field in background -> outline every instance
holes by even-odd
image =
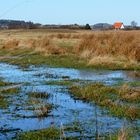
[[[66,67],[87,68],[96,68],[119,69],[133,69],[135,70],[140,69],[140,31],[99,31],[65,30],[56,30],[52,29],[48,30],[44,29],[40,30],[0,30],[0,44],[1,54],[7,57],[12,55],[19,56],[23,53],[27,52],[31,55],[31,53],[37,53],[43,57],[45,57],[49,65]],[[32,64],[32,55],[30,58],[30,61]],[[74,65],[71,64],[71,61],[74,61]],[[33,62],[34,65],[37,62]],[[47,62],[44,63],[47,64]],[[23,61],[23,56],[22,59]]]

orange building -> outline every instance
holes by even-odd
[[[113,26],[114,28],[119,30],[120,29],[124,29],[124,24],[121,22],[116,22],[116,24],[115,22]]]

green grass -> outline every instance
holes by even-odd
[[[17,136],[17,140],[50,140],[53,139],[51,140],[55,139],[53,140],[58,139],[60,138],[59,134],[60,136],[60,130],[55,128],[47,128],[49,129],[45,129],[36,131],[27,132],[20,134]]]
[[[8,102],[5,98],[4,96],[0,95],[0,109],[4,109],[8,107]]]
[[[0,86],[9,86],[13,84],[11,83],[2,81],[1,79],[0,82]]]
[[[72,68],[80,68],[78,69],[83,68],[87,68],[86,63],[87,62],[83,59],[80,59],[80,58],[74,55],[66,55],[64,56],[50,56],[46,58],[47,64],[51,66],[59,67]]]
[[[51,67],[62,67],[69,68],[86,69],[105,69],[116,70],[125,69],[130,70],[132,69],[139,70],[140,68],[139,66],[135,67],[136,66],[130,66],[126,68],[125,68],[121,66],[113,65],[109,66],[105,65],[95,65],[89,66],[88,64],[88,60],[80,57],[77,54],[73,53],[72,52],[71,47],[72,47],[70,43],[69,45],[69,42],[61,42],[58,46],[62,47],[66,47],[69,50],[67,54],[63,55],[53,55],[45,56],[41,53],[34,52],[34,50],[32,49],[26,49],[28,48],[20,49],[22,48],[12,50],[4,49],[0,49],[1,51],[0,56],[4,56],[2,55],[4,52],[5,56],[11,57],[11,58],[5,58],[1,59],[1,62],[6,62],[12,64],[19,65],[22,67],[27,67],[30,65],[48,65]],[[14,56],[18,57],[16,58],[12,58]]]
[[[9,95],[11,95],[19,93],[19,89],[17,88],[11,88],[9,89],[4,89],[0,91],[0,108],[5,109],[10,105],[10,102],[8,101]]]
[[[140,81],[127,82],[124,82],[120,80],[117,84],[114,85],[116,86],[120,86],[126,84],[129,86],[134,87],[140,87]]]
[[[19,88],[11,88],[7,89],[4,89],[0,91],[0,94],[5,94],[3,95],[11,94],[15,94],[19,93]]]
[[[131,89],[123,87],[121,89],[119,86],[119,88],[107,86],[100,83],[94,83],[84,86],[73,86],[70,88],[70,92],[76,97],[82,100],[93,102],[103,107],[108,109],[111,115],[114,115],[118,117],[125,117],[131,119],[135,119],[140,118],[140,108],[134,105],[134,103],[138,105],[139,107],[138,103],[140,102],[139,94],[135,94],[136,90],[135,92]],[[132,96],[134,93],[135,95],[134,97]],[[130,96],[129,93],[129,92],[131,92]],[[133,97],[132,99],[130,98]]]
[[[86,63],[87,62],[83,59],[80,59],[80,58],[72,54],[68,55],[55,55],[45,56],[42,54],[33,52],[33,50],[29,49],[31,50],[20,50],[16,51],[15,49],[14,53],[10,53],[10,55],[8,51],[6,52],[11,56],[19,56],[16,58],[6,58],[1,60],[2,62],[6,62],[11,64],[20,65],[22,67],[28,67],[30,65],[48,65],[54,67],[58,67],[75,68],[87,68]]]
[[[73,84],[82,82],[84,82],[78,79],[73,79],[75,80],[64,80],[52,81],[48,81],[44,83],[48,85],[52,85],[65,86],[72,86]]]

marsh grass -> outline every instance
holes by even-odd
[[[4,109],[8,107],[8,102],[5,98],[4,96],[0,95],[0,109]]]
[[[74,97],[78,97],[79,99],[96,103],[102,107],[109,109],[110,113],[113,115],[120,117],[125,117],[133,120],[134,119],[140,118],[140,111],[139,107],[135,106],[133,103],[137,104],[140,100],[140,94],[137,94],[135,89],[128,88],[124,86],[118,88],[114,87],[107,86],[100,83],[94,83],[89,85],[83,86],[72,86],[70,89],[70,91]],[[139,93],[140,93],[140,90],[136,91]]]
[[[124,32],[120,31],[116,32],[100,32],[66,33],[64,32],[53,34],[50,33],[44,34],[44,30],[43,33],[38,36],[34,36],[35,34],[30,32],[29,37],[23,37],[18,34],[20,36],[15,36],[11,39],[3,42],[3,47],[0,47],[1,52],[4,52],[5,55],[12,56],[16,56],[19,58],[9,59],[4,58],[1,60],[14,64],[25,66],[32,64],[38,65],[39,64],[46,64],[57,67],[61,67],[84,68],[90,68],[115,69],[124,69],[131,70],[129,69],[140,70],[140,43],[139,36],[140,36],[139,32]],[[24,35],[28,35],[29,32],[25,32]],[[1,57],[4,53],[0,53]]]
[[[30,96],[28,97],[39,98],[48,99],[49,98],[49,94],[45,93],[32,92],[32,93],[27,94]]]
[[[40,105],[36,107],[35,106],[34,113],[39,119],[44,119],[42,118],[48,117],[48,115],[52,109],[54,107],[50,104],[44,104]]]
[[[55,128],[47,128],[49,129],[45,129],[36,131],[26,132],[18,135],[17,138],[19,140],[48,140],[53,139],[51,140],[58,139],[59,139],[60,131],[59,129]]]
[[[68,80],[69,77],[65,77],[67,76],[63,77],[63,79],[67,79],[65,80],[51,81],[48,81],[44,83],[48,85],[52,85],[65,86],[71,86],[78,83],[85,82],[78,79]]]
[[[0,80],[0,86],[8,86],[13,85],[13,83],[5,82]]]
[[[91,52],[91,57],[95,55],[97,56],[112,55],[116,57],[117,56],[123,56],[127,58],[127,59],[131,59],[139,61],[140,59],[139,51],[140,51],[139,45],[138,43],[139,39],[137,35],[133,33],[129,32],[114,32],[110,33],[107,33],[93,34],[85,36],[83,40],[82,39],[79,45],[76,49],[77,52],[81,52],[86,50],[90,50]]]
[[[140,81],[128,82],[123,82],[120,78],[120,82],[119,80],[117,84],[115,84],[115,86],[119,86],[126,85],[129,87],[138,88],[140,87]]]
[[[139,52],[140,52],[139,40],[138,36],[140,36],[139,34],[137,34],[130,32],[114,32],[109,33],[104,33],[85,35],[85,36],[80,42],[78,46],[74,48],[76,53],[82,57],[89,60],[88,65],[94,66],[97,67],[103,67],[115,69],[121,69],[119,68],[126,69],[132,69],[135,67],[140,66],[139,62],[140,60],[140,56]]]
[[[6,41],[4,45],[3,46],[4,49],[12,49],[17,48],[19,44],[19,40],[15,39],[11,39],[11,40]]]
[[[32,107],[28,108],[28,110],[32,110],[34,115],[39,119],[45,119],[43,118],[48,117],[48,115],[53,108],[53,105],[48,103],[47,104],[48,97],[49,99],[49,94],[45,93],[31,92],[32,93],[28,93],[29,102],[31,103],[30,106]]]
[[[19,93],[19,88],[9,88],[7,89],[2,89],[0,92],[0,94],[8,95],[9,94],[15,94]]]
[[[8,108],[11,103],[10,101],[9,103],[9,99],[10,97],[8,96],[12,96],[19,93],[19,88],[10,88],[8,89],[1,89],[0,92],[0,108],[4,109]],[[2,86],[6,84],[6,85],[9,83],[3,83],[2,81]]]

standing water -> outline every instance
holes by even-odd
[[[76,131],[66,132],[66,136],[81,136],[86,138],[90,137],[94,139],[97,134],[102,136],[110,134],[115,132],[121,129],[124,125],[135,130],[138,130],[140,126],[140,121],[129,121],[124,119],[120,119],[109,115],[107,110],[101,108],[93,103],[89,103],[74,99],[70,94],[67,86],[48,85],[47,82],[52,81],[56,81],[61,80],[65,77],[69,78],[69,80],[74,80],[76,79],[84,81],[93,82],[102,82],[109,85],[117,84],[119,80],[124,82],[135,81],[139,81],[140,79],[135,77],[131,76],[130,72],[121,71],[95,70],[81,70],[62,68],[50,68],[46,66],[37,67],[31,66],[23,70],[17,66],[11,65],[4,63],[0,63],[0,77],[6,82],[13,83],[19,87],[20,87],[20,93],[16,94],[7,99],[10,103],[9,107],[5,109],[0,109],[0,140],[12,139],[18,132],[34,130],[38,130],[49,127],[53,125],[59,128],[62,124],[65,126],[70,126],[75,125],[80,127],[81,131]],[[29,105],[27,95],[32,92],[47,93],[50,95],[46,102],[55,106],[50,112],[47,117],[41,119],[34,115],[33,110],[27,109],[31,106]],[[136,139],[140,138],[138,131],[135,131],[136,135]]]

